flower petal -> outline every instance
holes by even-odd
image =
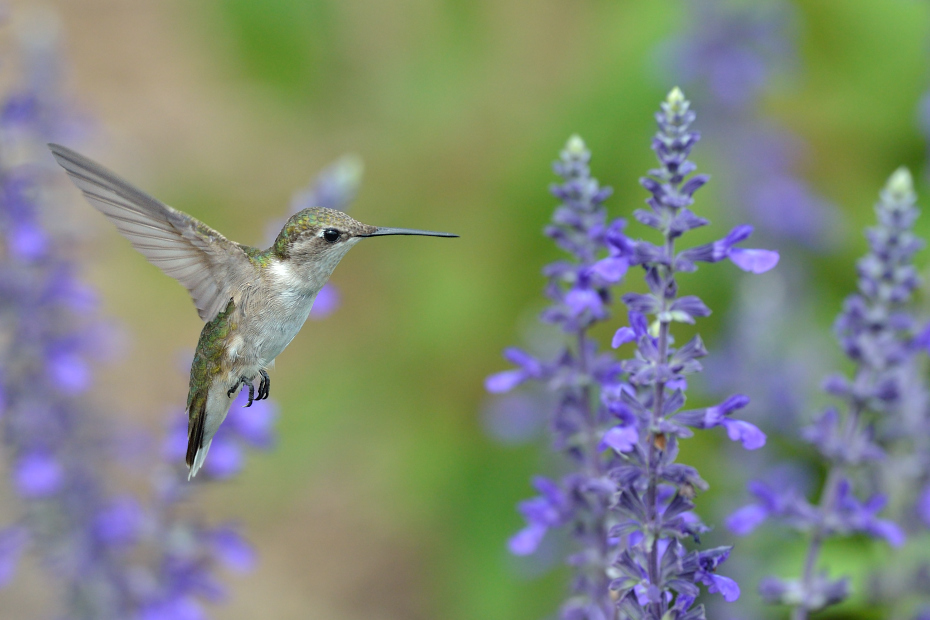
[[[733,513],[726,519],[725,524],[730,531],[739,536],[744,536],[749,534],[767,518],[768,512],[763,506],[756,504],[750,504],[739,509]]]
[[[537,523],[531,523],[508,540],[508,547],[511,553],[515,555],[530,555],[535,551],[545,535],[547,528]]]
[[[621,327],[616,331],[611,344],[613,348],[617,348],[624,344],[635,341],[636,337],[635,331],[630,327]]]
[[[734,580],[724,576],[715,574],[711,576],[712,584],[708,587],[710,593],[717,592],[721,593],[724,598],[727,602],[732,602],[737,600],[740,595],[740,589],[738,585]]]
[[[898,525],[889,520],[875,519],[867,528],[868,532],[876,536],[883,538],[892,546],[898,548],[904,544],[906,537],[903,531]]]
[[[526,380],[527,376],[523,370],[519,369],[514,369],[497,373],[489,376],[485,381],[485,387],[488,392],[493,393],[504,393],[509,391]]]
[[[735,441],[739,440],[745,449],[754,450],[763,447],[766,442],[766,435],[756,426],[748,422],[741,420],[724,419],[722,423],[727,430],[728,435],[731,440]]]
[[[627,271],[629,266],[629,261],[625,258],[605,258],[594,264],[591,268],[592,273],[608,283],[617,283],[623,278]]]
[[[756,249],[732,248],[728,254],[728,258],[743,271],[760,274],[770,270],[776,266],[780,258],[778,252],[768,250]]]
[[[638,440],[638,433],[635,427],[631,426],[617,426],[610,429],[605,433],[601,442],[601,449],[608,446],[617,452],[623,453],[632,450]]]

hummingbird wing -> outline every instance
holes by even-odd
[[[68,148],[49,143],[52,153],[90,203],[108,218],[139,252],[168,275],[179,281],[190,292],[201,319],[208,322],[215,317],[238,292],[254,278],[255,270],[242,247],[193,217],[170,207],[129,184],[102,166]]]

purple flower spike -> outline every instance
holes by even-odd
[[[142,609],[138,617],[142,620],[205,620],[206,616],[201,606],[189,596],[183,596],[147,605]]]
[[[606,473],[621,460],[619,454],[634,447],[638,430],[616,423],[623,416],[599,399],[600,392],[617,387],[623,373],[611,355],[599,352],[596,343],[587,335],[590,328],[609,316],[612,288],[622,280],[631,265],[622,220],[609,221],[603,203],[611,194],[590,175],[590,154],[581,139],[574,135],[567,143],[554,167],[562,182],[550,190],[560,203],[544,233],[569,256],[544,268],[550,305],[542,312],[541,320],[558,326],[566,335],[568,344],[552,359],[540,360],[515,347],[505,350],[505,357],[516,367],[487,377],[485,387],[491,393],[505,393],[528,381],[540,382],[551,395],[548,401],[554,403],[550,426],[554,433],[554,446],[568,458],[571,472],[558,481],[535,480],[541,495],[519,505],[527,525],[508,540],[510,553],[524,556],[535,552],[548,530],[561,527],[573,533],[578,551],[569,560],[577,577],[573,583],[573,596],[563,609],[563,618],[612,618],[615,606],[610,596],[608,571],[620,541],[607,535],[610,503],[615,490]],[[526,415],[518,401],[514,401],[515,415]]]
[[[621,298],[630,310],[630,326],[619,329],[612,340],[615,347],[634,341],[638,344],[634,358],[621,362],[629,384],[603,392],[608,409],[624,419],[624,424],[606,431],[602,445],[611,447],[623,460],[609,472],[620,494],[612,507],[617,524],[611,533],[627,536],[627,545],[614,563],[614,570],[621,575],[611,583],[623,617],[646,619],[671,618],[703,619],[703,607],[693,605],[702,585],[731,603],[741,596],[737,582],[715,572],[730,554],[726,547],[697,552],[685,550],[682,540],[695,540],[707,529],[693,511],[694,492],[708,487],[694,468],[676,462],[679,441],[694,435],[692,430],[724,426],[729,436],[751,450],[765,445],[765,435],[751,423],[730,418],[733,413],[747,406],[750,399],[738,393],[717,406],[698,410],[683,410],[688,375],[702,370],[698,360],[708,354],[699,336],[676,348],[671,330],[675,323],[694,323],[711,311],[696,295],[678,296],[677,273],[696,270],[696,262],[719,262],[733,253],[733,246],[752,234],[749,226],[736,227],[723,240],[674,253],[674,247],[688,230],[710,223],[690,211],[695,192],[708,181],[705,175],[690,176],[696,166],[687,158],[700,137],[689,129],[695,117],[681,91],[676,88],[670,93],[657,117],[660,128],[652,144],[661,165],[640,182],[649,192],[648,209],[636,212],[637,220],[661,234],[661,243],[615,238],[614,246],[631,249],[631,263],[643,267],[648,293],[628,293]],[[767,510],[757,507],[738,516],[736,525],[747,531],[765,518]]]
[[[602,203],[608,195],[590,175],[590,154],[577,136],[570,139],[554,169],[565,181],[551,190],[561,202],[546,233],[571,258],[546,266],[548,306],[540,320],[560,326],[570,342],[553,360],[539,360],[515,348],[504,353],[516,368],[488,376],[485,387],[492,392],[506,392],[529,380],[542,382],[558,401],[551,420],[556,448],[568,458],[569,472],[559,480],[536,479],[539,496],[519,504],[527,525],[508,541],[511,552],[522,556],[535,552],[549,529],[565,528],[573,534],[578,551],[568,559],[574,571],[571,600],[562,607],[563,620],[611,620],[615,618],[703,620],[703,607],[694,604],[702,587],[732,602],[741,596],[735,580],[716,573],[731,549],[687,550],[708,529],[694,512],[693,496],[708,486],[695,468],[676,462],[680,441],[692,436],[695,429],[723,426],[731,438],[752,450],[765,445],[765,435],[753,425],[731,416],[748,405],[748,398],[738,393],[716,407],[684,411],[688,375],[702,371],[700,360],[708,353],[699,335],[677,346],[671,326],[696,321],[712,312],[697,295],[678,295],[677,273],[696,270],[696,261],[718,262],[734,253],[734,245],[748,237],[752,227],[736,227],[724,240],[675,253],[675,246],[689,231],[711,223],[691,210],[696,194],[710,177],[696,174],[689,156],[700,136],[689,129],[696,116],[678,88],[670,93],[657,116],[659,130],[651,143],[660,163],[640,184],[648,191],[647,208],[633,213],[637,221],[658,231],[659,242],[629,239],[623,221],[608,222]],[[618,363],[607,353],[599,353],[588,329],[608,316],[611,301],[619,297],[609,289],[634,266],[643,268],[647,292],[629,292],[621,297],[629,312],[628,326],[617,329],[611,343],[614,348],[635,342],[634,357]],[[771,255],[743,249],[734,259],[760,272],[775,265]],[[760,523],[772,509],[762,501],[752,511],[746,510],[734,522],[746,532]]]
[[[893,521],[877,517],[886,503],[885,496],[871,492],[867,501],[860,500],[846,470],[853,465],[879,466],[888,456],[875,440],[875,425],[880,416],[885,418],[883,427],[902,436],[927,434],[927,427],[907,428],[908,419],[925,419],[926,389],[914,380],[913,354],[920,349],[924,336],[916,333],[918,325],[905,308],[919,282],[911,260],[922,244],[911,232],[918,213],[911,174],[902,167],[891,176],[875,209],[879,225],[866,231],[870,252],[857,263],[860,290],[847,298],[833,328],[842,349],[855,366],[851,379],[833,373],[823,382],[824,391],[843,402],[846,408],[828,407],[803,433],[803,437],[817,447],[829,467],[824,489],[819,493],[820,503],[815,507],[790,490],[778,494],[758,484],[752,490],[762,502],[742,508],[727,521],[737,534],[753,530],[765,517],[773,517],[803,531],[812,532],[801,579],[787,582],[770,578],[763,582],[763,597],[774,602],[793,606],[792,618],[805,620],[809,613],[844,600],[849,594],[848,580],[831,580],[827,574],[815,572],[824,538],[860,533],[882,539],[895,548],[905,543],[905,531]],[[891,462],[889,474],[898,484],[907,469]],[[916,389],[921,414],[905,413]],[[917,502],[918,515],[925,508],[923,496]]]
[[[268,449],[273,446],[275,437],[274,428],[278,416],[276,403],[268,400],[254,401],[250,407],[245,407],[247,400],[247,390],[242,390],[233,403],[223,426],[229,426],[235,436],[250,446],[261,449]]]

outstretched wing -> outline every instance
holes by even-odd
[[[191,294],[201,319],[208,321],[214,318],[226,305],[256,274],[243,248],[201,222],[168,206],[130,185],[102,166],[63,146],[49,144],[52,154],[93,206],[110,219],[135,248],[151,262],[184,285]]]

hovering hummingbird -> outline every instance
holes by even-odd
[[[289,218],[272,246],[265,251],[236,243],[193,217],[172,208],[127,183],[102,166],[65,147],[49,143],[53,155],[92,205],[110,219],[133,246],[155,265],[187,288],[205,325],[201,332],[191,369],[187,405],[189,419],[186,461],[191,479],[203,464],[213,437],[226,416],[231,403],[243,385],[250,391],[248,403],[269,397],[270,380],[266,370],[292,340],[307,319],[316,296],[344,255],[362,238],[392,235],[417,235],[443,237],[458,237],[449,233],[365,225],[342,212],[323,208],[307,208]],[[257,395],[253,382],[260,377]]]

